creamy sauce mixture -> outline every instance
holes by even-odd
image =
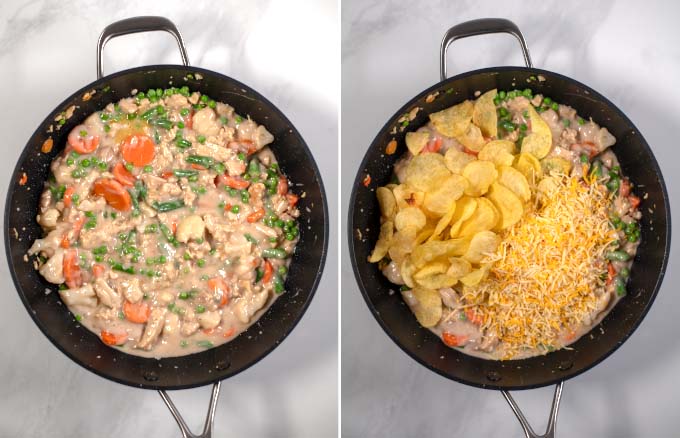
[[[578,116],[573,108],[555,102],[540,95],[523,96],[521,91],[496,101],[498,120],[498,138],[516,142],[519,149],[523,138],[531,132],[531,124],[526,110],[530,104],[535,107],[552,132],[552,149],[543,162],[545,167],[551,157],[564,158],[572,164],[571,177],[581,178],[584,171],[595,173],[599,182],[607,187],[610,194],[610,205],[609,209],[610,225],[618,233],[618,243],[597,263],[603,266],[597,288],[589,292],[597,297],[596,304],[589,315],[576,326],[560,328],[551,343],[525,349],[511,357],[507,356],[503,343],[499,341],[497,334],[487,329],[481,319],[473,310],[474,305],[463,297],[463,287],[459,284],[451,288],[443,288],[439,290],[444,308],[440,322],[429,329],[450,346],[470,355],[492,360],[505,359],[518,359],[545,354],[573,343],[596,326],[626,293],[625,287],[640,238],[639,220],[642,216],[638,208],[641,199],[631,192],[632,184],[622,175],[616,155],[608,148],[615,143],[615,139],[608,131],[591,120],[585,120]],[[470,153],[456,139],[442,135],[431,122],[417,130],[429,134],[428,145],[437,144],[437,152],[443,154],[451,147]],[[398,264],[389,261],[382,266],[382,273],[394,284],[404,285]],[[395,177],[401,184],[406,180],[405,172],[413,155],[408,151],[405,156],[394,165]],[[420,304],[408,287],[402,286],[402,295],[408,305],[415,311]]]
[[[232,340],[256,321],[282,292],[290,258],[299,238],[297,196],[288,190],[288,179],[280,173],[276,160],[268,145],[274,138],[264,127],[235,113],[232,107],[195,92],[174,87],[167,90],[151,90],[109,105],[102,111],[94,113],[70,133],[65,151],[52,162],[52,173],[42,196],[37,220],[47,235],[34,243],[28,254],[38,255],[38,270],[48,282],[60,285],[60,296],[79,322],[102,338],[103,342],[134,355],[153,357],[181,356],[217,346]]]

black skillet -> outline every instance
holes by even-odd
[[[279,345],[294,328],[308,307],[321,277],[327,251],[328,231],[327,202],[318,168],[305,142],[290,121],[266,98],[237,80],[212,71],[189,66],[181,35],[173,23],[163,17],[136,17],[114,23],[104,29],[98,43],[97,57],[98,79],[74,93],[52,111],[39,126],[23,150],[10,181],[5,211],[5,245],[10,271],[17,290],[28,312],[45,336],[60,350],[75,362],[104,378],[135,387],[159,390],[185,436],[193,436],[164,390],[191,388],[214,383],[209,413],[202,436],[210,436],[220,382],[255,364]],[[185,85],[231,105],[240,113],[265,126],[276,137],[271,147],[279,160],[281,169],[292,181],[292,191],[303,195],[298,203],[301,211],[300,239],[291,263],[285,286],[287,292],[278,299],[256,324],[234,340],[219,347],[187,356],[157,360],[130,355],[104,345],[96,335],[77,323],[60,299],[55,286],[46,282],[33,267],[33,261],[23,258],[33,241],[44,234],[36,221],[40,196],[49,173],[49,164],[63,150],[68,133],[90,114],[130,94],[132,89],[166,88],[171,84],[177,86]],[[104,46],[109,39],[126,34],[160,30],[168,32],[174,36],[179,46],[184,65],[158,65],[135,68],[103,77],[101,54]],[[57,131],[54,118],[72,105],[77,106],[73,116]],[[50,153],[41,153],[42,144],[51,136],[54,146]],[[19,181],[24,172],[28,177],[27,183],[20,186]],[[88,101],[83,99],[87,92],[91,96]]]
[[[533,68],[523,36],[515,24],[505,19],[479,19],[456,25],[446,33],[440,49],[441,81],[410,100],[382,128],[367,151],[354,183],[348,221],[350,254],[355,275],[368,307],[390,338],[415,360],[436,373],[461,383],[487,389],[501,390],[520,421],[527,437],[537,437],[507,390],[528,389],[557,384],[546,436],[553,437],[563,382],[593,367],[610,355],[635,331],[650,308],[662,281],[670,250],[670,207],[664,181],[651,149],[641,134],[625,114],[601,94],[571,78],[552,72]],[[398,119],[415,107],[424,108],[408,126],[412,131],[428,122],[428,114],[475,97],[475,91],[522,89],[527,87],[575,108],[581,116],[592,117],[595,122],[606,127],[618,140],[613,150],[619,158],[624,174],[629,176],[639,195],[646,194],[640,207],[643,212],[641,223],[642,237],[627,286],[628,294],[596,328],[572,345],[573,350],[560,350],[541,357],[503,362],[478,359],[447,347],[433,334],[420,326],[398,293],[389,293],[397,288],[381,274],[376,265],[366,262],[378,237],[380,214],[375,195],[375,188],[386,184],[391,180],[393,163],[405,152],[404,137],[408,130],[400,131]],[[521,45],[527,67],[494,67],[469,72],[447,79],[445,55],[449,44],[457,39],[489,33],[508,33],[516,37]],[[394,155],[385,155],[385,146],[394,138],[400,146]],[[438,98],[427,104],[426,97],[438,91]],[[368,188],[361,183],[367,174],[372,177]]]

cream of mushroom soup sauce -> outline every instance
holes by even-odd
[[[470,355],[493,360],[523,359],[567,347],[596,326],[626,294],[626,284],[640,239],[640,198],[632,192],[633,185],[622,173],[615,154],[609,149],[616,141],[607,129],[577,115],[574,109],[528,89],[507,91],[490,90],[473,101],[467,101],[430,115],[430,122],[404,137],[408,152],[395,164],[393,182],[376,190],[381,212],[380,236],[368,262],[378,263],[383,275],[401,288],[403,298],[422,326],[439,336],[445,345]],[[394,154],[395,144],[387,146]]]
[[[38,256],[38,270],[47,281],[59,285],[59,294],[78,322],[99,336],[104,343],[133,355],[152,357],[182,356],[227,343],[252,325],[284,290],[284,279],[299,236],[297,195],[290,191],[288,179],[281,173],[273,152],[267,147],[274,139],[264,126],[236,113],[232,107],[184,87],[139,92],[91,115],[69,134],[65,151],[53,161],[37,219],[46,236],[35,241],[28,254]]]

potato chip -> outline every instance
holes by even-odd
[[[503,165],[498,167],[498,177],[497,181],[502,185],[509,189],[523,201],[528,202],[531,197],[531,191],[527,179],[521,172],[512,167]]]
[[[475,160],[469,163],[463,170],[463,175],[468,181],[468,185],[465,190],[466,195],[474,197],[479,197],[486,193],[489,187],[495,180],[498,174],[493,163],[486,161]]]
[[[455,137],[458,142],[465,146],[469,150],[477,152],[481,150],[486,142],[479,127],[473,124],[469,124],[468,127],[464,133],[460,135]]]
[[[432,241],[424,243],[415,247],[411,254],[411,259],[417,268],[420,268],[429,262],[441,257],[461,256],[467,251],[469,244],[469,239],[448,239],[450,240],[438,241]]]
[[[450,265],[446,273],[456,278],[460,278],[466,275],[471,272],[472,268],[470,263],[465,259],[461,257],[451,257],[449,259]]]
[[[569,175],[572,167],[572,163],[568,160],[564,158],[560,157],[548,157],[541,160],[541,165],[544,173],[548,174],[557,173],[555,174]]]
[[[476,199],[477,201],[477,208],[474,214],[461,225],[458,233],[458,237],[462,237],[469,238],[482,231],[487,231],[493,229],[500,220],[500,213],[489,199],[482,197]]]
[[[450,147],[446,152],[444,157],[445,159],[445,164],[449,171],[455,174],[461,174],[465,166],[470,162],[475,161],[475,157],[472,155],[461,151],[454,147]]]
[[[458,278],[457,278],[445,273],[439,274],[434,274],[415,280],[417,284],[423,287],[431,289],[439,289],[453,286],[458,282]]]
[[[411,187],[406,184],[400,184],[392,189],[393,194],[395,198],[398,209],[403,209],[412,206],[421,206],[423,202],[425,194],[424,192],[415,189]]]
[[[486,143],[479,153],[477,158],[480,160],[493,162],[496,166],[505,165],[512,165],[515,158],[513,154],[515,153],[515,145],[513,142],[506,140],[494,140]]]
[[[418,155],[412,158],[406,170],[406,183],[410,186],[418,190],[428,192],[434,191],[451,173],[446,167],[444,163],[444,157],[438,153],[426,153],[428,154]]]
[[[457,203],[455,212],[451,222],[450,236],[453,238],[458,237],[459,231],[462,224],[465,221],[473,215],[477,208],[477,198],[473,198],[466,196],[462,196]]]
[[[455,203],[455,201],[461,197],[467,185],[467,180],[463,176],[450,174],[447,178],[440,182],[440,185],[434,191],[426,193],[423,204],[424,208],[437,217],[445,215]]]
[[[470,287],[478,285],[482,281],[487,277],[489,269],[490,269],[490,265],[483,265],[477,269],[472,271],[466,275],[460,278],[459,281],[464,285]]]
[[[414,132],[410,132],[406,133],[405,140],[406,145],[410,152],[414,155],[418,155],[428,142],[430,137],[430,133],[426,131],[418,131]]]
[[[413,288],[415,285],[414,281],[412,277],[416,269],[415,265],[414,265],[409,257],[406,257],[402,262],[400,266],[400,273],[402,278],[404,282],[408,287]]]
[[[376,190],[376,194],[382,215],[388,219],[392,219],[395,214],[397,208],[395,196],[391,190],[385,187],[378,187]]]
[[[467,251],[462,257],[472,263],[479,263],[488,255],[495,253],[502,239],[495,233],[491,231],[481,231],[473,236]]]
[[[540,163],[536,157],[531,154],[527,153],[520,153],[517,157],[515,161],[513,166],[524,175],[528,182],[534,184],[541,178],[543,174],[542,169]]]
[[[524,211],[521,200],[509,189],[498,183],[494,182],[490,187],[486,197],[492,201],[500,213],[501,215],[501,219],[495,228],[500,230],[508,228],[520,220]]]
[[[412,310],[420,324],[426,328],[435,326],[441,318],[442,314],[442,306],[441,297],[437,290],[420,287],[416,287],[411,290],[404,293],[405,294],[410,294],[417,302],[412,308]]]
[[[467,100],[459,104],[438,112],[429,115],[431,121],[436,130],[443,135],[454,138],[465,133],[471,121],[474,106],[471,101]]]
[[[479,127],[483,135],[487,137],[497,137],[497,119],[496,106],[494,102],[497,93],[497,89],[492,89],[483,94],[474,102],[472,118],[473,123]]]
[[[426,222],[426,218],[424,213],[417,207],[408,207],[399,211],[394,218],[394,222],[395,228],[399,231],[403,229],[411,227],[416,230],[420,230],[425,226]]]
[[[434,261],[427,264],[421,268],[413,275],[413,279],[417,281],[417,280],[436,274],[442,274],[447,272],[449,265],[447,262],[441,261]]]
[[[451,222],[456,210],[456,203],[454,202],[449,210],[438,222],[432,234],[428,240],[438,240],[440,235]]]
[[[394,223],[391,221],[385,221],[381,226],[378,240],[375,245],[373,251],[367,260],[371,263],[375,263],[379,261],[385,257],[391,244],[393,239],[394,227]]]
[[[531,133],[522,141],[521,152],[526,153],[530,153],[539,159],[543,158],[549,153],[552,148],[552,134],[548,125],[535,110],[531,104],[527,108],[529,114],[531,125]]]
[[[415,239],[415,244],[418,245],[426,241],[427,240],[432,237],[435,230],[435,226],[428,222],[420,231],[417,235]]]
[[[416,235],[417,231],[411,227],[396,232],[393,235],[388,252],[390,258],[398,264],[401,264],[406,257],[414,250]]]

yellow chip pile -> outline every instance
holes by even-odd
[[[494,261],[488,278],[473,288],[463,288],[463,298],[470,303],[478,303],[474,309],[485,320],[482,328],[494,333],[503,344],[506,358],[514,357],[524,349],[551,345],[559,333],[574,328],[592,316],[597,307],[598,296],[591,292],[602,286],[601,274],[605,271],[604,254],[611,243],[617,239],[616,233],[608,224],[609,195],[605,187],[594,180],[587,181],[567,176],[552,176],[543,181],[551,181],[550,193],[542,198],[537,210],[503,233],[497,254],[484,261]]]

